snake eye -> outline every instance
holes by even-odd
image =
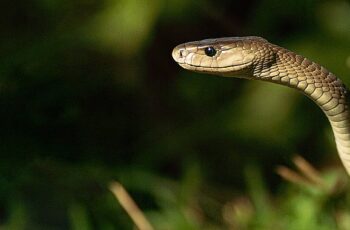
[[[211,47],[206,47],[204,50],[206,55],[210,57],[211,57],[215,56],[216,52],[215,48],[210,46]]]

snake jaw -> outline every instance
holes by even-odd
[[[249,72],[249,67],[252,63],[246,63],[238,64],[233,66],[221,67],[206,67],[193,65],[185,63],[178,63],[182,68],[193,71],[194,72],[211,74],[212,75],[219,75],[225,77],[249,78],[253,75],[252,74],[250,70]]]

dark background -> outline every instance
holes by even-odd
[[[291,165],[291,159],[297,152],[321,170],[341,167],[329,124],[319,108],[308,99],[292,89],[267,83],[202,75],[182,70],[171,58],[172,47],[184,42],[216,37],[256,35],[308,57],[324,66],[350,86],[350,5],[348,1],[296,0],[193,1],[183,0],[102,0],[51,1],[47,0],[19,0],[0,2],[0,224],[7,229],[132,229],[132,222],[108,189],[109,182],[116,179],[124,185],[157,229],[228,229],[220,211],[225,203],[249,193],[249,183],[264,183],[273,203],[283,197],[285,184],[275,172],[277,165]]]

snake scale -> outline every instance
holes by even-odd
[[[174,59],[181,67],[192,71],[217,75],[228,77],[234,77],[266,81],[284,85],[299,90],[314,101],[323,111],[330,122],[333,131],[338,152],[342,162],[348,174],[350,175],[350,119],[348,101],[348,91],[342,82],[336,76],[320,65],[304,57],[286,49],[268,42],[267,40],[259,37],[249,36],[251,37],[230,37],[204,40],[185,43],[175,47],[172,53]]]

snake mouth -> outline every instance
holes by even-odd
[[[186,66],[197,67],[206,68],[219,69],[223,69],[227,68],[236,67],[242,66],[250,64],[250,62],[235,64],[227,66],[205,66],[192,64],[184,62],[176,62],[181,66]]]
[[[221,74],[219,73],[232,72],[239,71],[244,69],[250,65],[251,63],[252,62],[241,63],[233,65],[227,66],[205,66],[192,64],[184,62],[177,62],[180,66],[186,69],[198,72],[216,73]]]

